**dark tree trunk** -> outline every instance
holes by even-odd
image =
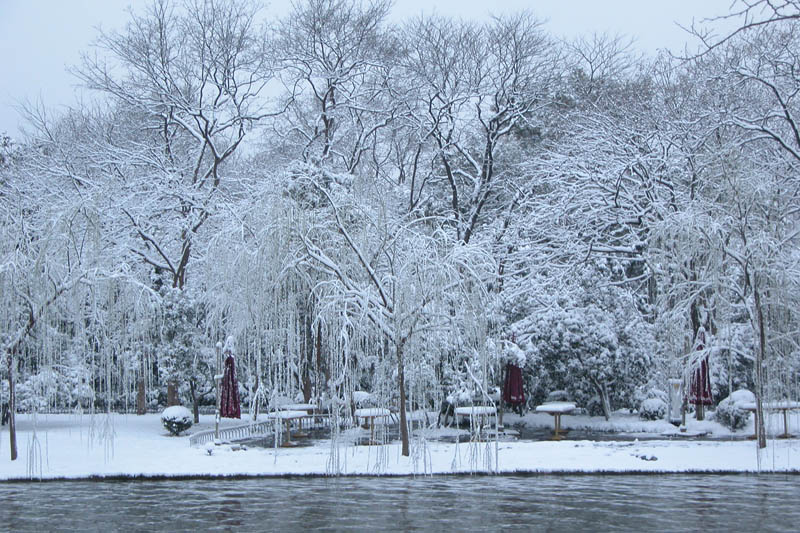
[[[400,433],[402,445],[402,455],[407,457],[410,455],[406,408],[406,399],[404,377],[404,370],[403,341],[401,340],[396,345],[398,368],[398,384],[400,400],[399,412],[400,414]]]
[[[190,389],[191,397],[193,408],[193,419],[195,424],[199,424],[199,398],[197,394],[197,388],[195,380],[191,378],[190,383]]]
[[[303,385],[303,391],[304,403],[309,403],[312,397],[312,387],[311,380],[308,368],[306,368],[303,373],[303,379],[302,377]]]
[[[766,448],[766,440],[763,410],[763,402],[764,380],[763,367],[766,356],[766,336],[763,312],[762,308],[758,283],[758,277],[753,275],[753,287],[754,301],[756,309],[759,340],[758,349],[756,352],[755,371],[756,421],[756,432],[759,448]]]
[[[601,405],[605,419],[609,421],[611,413],[610,400],[607,387],[606,385],[593,378],[592,377],[591,381],[601,401]]]
[[[14,377],[13,373],[14,359],[10,350],[7,354],[9,393],[9,424],[10,446],[10,458],[12,461],[16,460],[18,455],[17,450],[15,419],[15,412],[16,408],[15,403],[15,396]]]
[[[253,391],[254,391],[253,396],[254,405],[253,406],[253,422],[256,422],[258,419],[260,399],[259,388],[260,390],[260,379],[257,374],[255,377],[255,385]]]
[[[146,406],[146,400],[145,385],[144,376],[140,376],[137,382],[137,390],[136,407],[136,411],[137,415],[142,415],[146,414],[147,407]]]
[[[304,356],[305,361],[302,370],[302,384],[304,403],[308,403],[311,401],[313,392],[312,389],[311,370],[314,365],[314,351],[315,337],[310,318],[309,317],[311,313],[308,309],[303,309],[304,314],[303,343]]]
[[[315,374],[317,381],[317,395],[319,396],[326,387],[330,380],[330,378],[327,366],[324,362],[322,351],[322,343],[321,324],[318,323],[316,335],[316,365]]]
[[[178,397],[177,388],[177,384],[173,381],[169,381],[167,387],[167,407],[171,406],[180,405]]]

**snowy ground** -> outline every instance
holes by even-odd
[[[689,421],[688,433],[708,431],[713,440],[660,436],[664,430],[675,432],[667,422],[644,422],[632,415],[617,414],[610,422],[598,417],[566,416],[562,419],[563,428],[622,433],[617,440],[514,441],[494,443],[449,443],[425,440],[408,459],[401,455],[399,443],[377,446],[333,445],[330,440],[317,441],[313,446],[294,448],[232,450],[230,445],[215,446],[210,456],[204,446],[191,447],[187,436],[172,437],[162,428],[158,415],[82,415],[19,415],[17,419],[19,459],[13,462],[9,461],[9,437],[6,425],[0,432],[0,480],[32,478],[77,478],[93,476],[275,475],[378,474],[404,475],[494,471],[505,472],[707,472],[800,471],[800,439],[769,439],[767,448],[758,454],[754,441],[741,438],[753,431],[752,418],[747,427],[733,435],[716,423]],[[528,414],[522,418],[506,414],[506,427],[522,423],[527,427],[552,427],[552,416],[539,414]],[[783,432],[783,417],[773,415],[768,422],[768,434],[775,435]],[[190,433],[211,427],[214,417],[206,414]],[[796,435],[800,432],[800,416],[791,415],[789,429]],[[243,421],[223,420],[225,426],[239,424]],[[639,434],[643,440],[631,440]]]

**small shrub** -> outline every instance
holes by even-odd
[[[731,397],[727,397],[719,403],[713,416],[716,421],[733,431],[744,428],[750,415],[750,412],[738,406],[736,402]]]
[[[191,412],[186,408],[182,406],[174,406],[166,408],[162,413],[161,420],[163,425],[171,434],[176,436],[188,429],[192,426],[193,421]]]
[[[639,417],[645,420],[660,420],[665,418],[667,412],[668,406],[664,399],[652,397],[642,401],[639,407]]]
[[[371,407],[376,406],[375,398],[369,392],[363,391],[353,391],[353,401],[357,408],[366,407]]]
[[[604,416],[603,406],[600,397],[595,395],[590,398],[586,403],[585,409],[587,414],[592,417],[599,416]]]
[[[552,391],[547,395],[546,402],[569,401],[569,394],[564,390],[556,390]]]

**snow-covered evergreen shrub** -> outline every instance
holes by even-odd
[[[754,393],[749,390],[745,389],[739,389],[734,392],[730,395],[730,399],[737,405],[746,404],[751,404],[757,402]]]
[[[750,415],[750,411],[742,408],[742,404],[755,403],[755,395],[750,391],[745,389],[741,389],[734,392],[728,397],[722,400],[717,407],[713,416],[714,420],[734,431],[741,429],[745,426]]]
[[[637,407],[633,397],[635,391],[650,380],[653,370],[653,347],[655,343],[653,326],[644,319],[637,306],[637,296],[613,281],[624,276],[623,264],[588,264],[571,282],[571,287],[560,290],[547,307],[519,320],[514,326],[517,330],[529,332],[519,338],[526,347],[530,347],[529,362],[535,367],[540,378],[539,386],[552,390],[564,389],[578,406],[609,416],[614,409]]]
[[[186,407],[180,406],[172,406],[167,408],[162,412],[161,419],[163,426],[172,434],[176,436],[188,429],[192,426],[193,420],[191,412]]]
[[[604,416],[602,401],[600,397],[596,395],[594,395],[582,402],[579,399],[579,403],[583,403],[586,414],[590,416]]]
[[[657,420],[664,419],[666,415],[668,407],[667,403],[659,398],[654,397],[643,400],[639,407],[639,417],[645,420]]]
[[[86,367],[72,359],[66,354],[63,358],[70,363],[58,366],[48,366],[40,369],[37,373],[29,375],[26,379],[17,385],[16,396],[18,409],[25,412],[45,412],[51,408],[60,409],[67,409],[79,406],[88,407],[93,397],[93,392],[90,385],[91,373]]]
[[[570,401],[569,394],[564,390],[555,390],[547,394],[546,402]]]

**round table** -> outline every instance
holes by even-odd
[[[536,412],[541,412],[549,414],[554,417],[554,434],[551,440],[560,440],[563,438],[560,434],[560,424],[562,414],[568,414],[577,408],[573,402],[549,402],[538,406],[535,409]]]

